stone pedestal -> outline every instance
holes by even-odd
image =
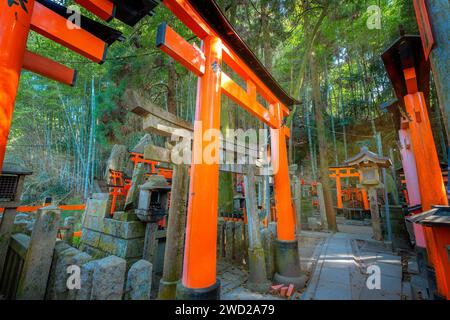
[[[275,259],[276,273],[274,279],[275,284],[282,284],[286,285],[293,284],[296,289],[300,289],[304,287],[306,280],[305,275],[301,272],[299,259],[298,252],[298,241],[283,241],[277,240],[275,243]]]
[[[114,255],[127,261],[128,266],[142,258],[144,250],[145,224],[139,221],[134,213],[116,212],[112,218],[109,216],[110,200],[104,199],[89,199],[83,219],[82,232],[82,237],[80,243],[80,249],[85,252],[91,255],[94,259],[103,258],[110,255]]]
[[[177,297],[176,295],[177,300],[220,300],[220,289],[221,287],[219,278],[216,283],[212,286],[208,288],[202,289],[193,289],[187,288],[180,282],[177,287]]]

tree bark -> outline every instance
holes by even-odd
[[[323,105],[320,92],[319,76],[316,63],[316,58],[313,52],[311,56],[311,67],[312,87],[313,99],[315,108],[315,112],[319,150],[319,157],[320,161],[319,170],[319,179],[322,184],[327,218],[328,226],[329,230],[333,232],[338,232],[337,228],[336,217],[333,205],[332,194],[330,186],[329,175],[328,152],[328,146],[326,138],[324,121],[323,116]]]
[[[172,58],[169,58],[168,65],[168,91],[167,96],[168,108],[168,112],[173,113],[171,114],[177,115],[176,93],[176,72],[174,62]]]

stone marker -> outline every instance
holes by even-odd
[[[157,257],[158,245],[157,233],[160,226],[156,223],[146,223],[146,227],[144,243],[143,254],[143,259],[155,265]]]
[[[44,299],[52,261],[60,219],[60,211],[54,206],[49,206],[38,210],[38,215],[31,237],[18,287],[17,296],[17,300],[42,300]]]
[[[185,165],[174,165],[174,170],[172,182],[172,186],[171,199],[168,218],[166,244],[164,258],[163,276],[160,282],[158,298],[163,300],[167,299],[174,300],[176,297],[176,292],[177,284],[181,278],[182,272],[184,245],[187,209],[189,181],[189,168]]]
[[[110,256],[96,261],[96,267],[93,274],[92,289],[91,300],[121,300],[123,295],[124,285],[125,281],[126,263],[124,259],[114,256]]]
[[[1,278],[7,254],[11,236],[13,231],[16,214],[16,209],[6,208],[3,214],[3,218],[0,222],[0,278]]]
[[[241,221],[237,221],[239,222],[235,222],[234,242],[235,260],[238,264],[238,265],[242,265],[243,263],[244,249],[244,223]]]
[[[81,275],[80,279],[81,285],[81,289],[76,291],[76,295],[75,299],[78,300],[91,300],[93,281],[93,276],[94,272],[97,267],[97,263],[98,259],[93,261],[89,262],[81,266]]]
[[[231,262],[233,261],[234,245],[234,227],[235,223],[232,221],[227,221],[225,227],[226,231],[225,232],[226,239],[225,250],[225,255],[226,261]]]
[[[262,243],[265,254],[265,263],[267,275],[268,279],[274,278],[273,277],[275,273],[275,261],[274,244],[274,240],[275,240],[272,233],[269,229],[264,229],[261,231],[262,239]]]
[[[144,260],[140,260],[133,264],[128,272],[126,288],[125,300],[150,300],[151,291],[152,287],[152,277],[153,267],[151,263]]]
[[[220,260],[224,257],[224,251],[225,231],[225,223],[224,218],[220,217],[218,220],[218,229],[217,248],[217,259]]]
[[[78,251],[79,252],[75,255],[74,255],[70,264],[78,266],[82,271],[82,266],[86,264],[92,260],[92,256],[84,252]],[[73,290],[68,290],[67,297],[66,295],[66,300],[76,300],[77,295],[80,290],[76,289],[71,289]],[[67,286],[67,281],[69,276],[70,276],[67,272],[67,268],[66,270],[66,278],[65,276],[66,288]],[[80,282],[82,282],[82,278],[80,275]]]
[[[143,163],[139,163],[133,172],[132,180],[130,189],[126,198],[124,211],[134,210],[137,206],[139,195],[140,189],[139,191],[139,186],[145,183],[145,167]]]
[[[64,239],[67,244],[71,245],[73,244],[73,240],[75,224],[75,218],[73,217],[67,217],[64,222],[64,226],[66,229]]]
[[[262,241],[259,214],[257,208],[257,201],[255,185],[254,166],[248,166],[248,171],[244,179],[246,202],[246,208],[249,230],[249,247],[248,251],[249,261],[249,277],[247,285],[249,289],[258,292],[268,292],[270,288],[271,284],[268,280],[267,277],[265,253],[263,248]]]

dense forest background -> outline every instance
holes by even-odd
[[[319,148],[318,131],[323,129],[326,136],[329,165],[336,165],[358,152],[363,144],[377,151],[374,133],[381,132],[384,155],[393,154],[396,165],[400,165],[396,135],[390,115],[382,112],[380,105],[395,98],[380,57],[383,51],[398,38],[400,24],[407,34],[418,34],[412,0],[217,0],[220,6],[242,37],[285,89],[303,104],[294,107],[289,123],[293,133],[289,146],[290,162],[299,165],[300,171],[307,181],[316,180],[320,166],[318,158]],[[197,80],[194,76],[172,61],[155,47],[157,26],[165,21],[191,42],[199,44],[199,40],[160,4],[155,16],[145,18],[133,29],[112,21],[111,26],[122,31],[127,40],[110,46],[107,61],[102,65],[97,65],[34,33],[29,36],[28,49],[54,59],[78,70],[78,81],[76,87],[70,88],[24,71],[21,78],[6,160],[20,163],[35,172],[26,185],[25,201],[38,202],[48,195],[67,203],[79,201],[96,189],[95,179],[103,179],[106,162],[113,144],[124,144],[131,149],[143,135],[141,118],[126,111],[125,89],[137,90],[152,102],[188,121],[193,121]],[[222,107],[222,127],[246,129],[262,125],[231,102],[224,99]],[[430,114],[439,154],[444,159],[446,145],[440,113],[432,86]],[[376,4],[381,10],[381,29],[369,29],[366,24],[371,14],[367,8]],[[317,110],[323,112],[324,127],[317,126]],[[58,1],[68,5],[73,1]],[[156,137],[154,143],[162,143]]]

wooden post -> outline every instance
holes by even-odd
[[[183,164],[174,166],[169,214],[167,226],[167,236],[165,252],[163,276],[160,283],[158,299],[165,300],[174,300],[176,297],[176,287],[178,282],[181,278],[182,270],[182,256],[184,249],[184,240],[186,220],[187,197],[189,177],[188,167]]]

